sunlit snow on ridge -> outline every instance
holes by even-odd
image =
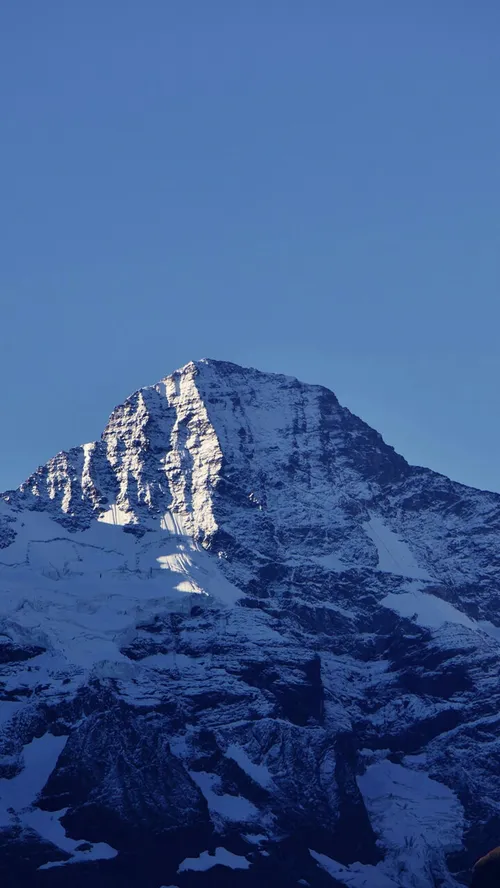
[[[137,621],[167,610],[185,612],[192,594],[212,600],[223,608],[233,606],[243,595],[219,570],[215,561],[190,538],[153,525],[142,540],[125,532],[122,526],[106,522],[94,522],[89,529],[69,534],[46,515],[34,512],[23,512],[17,514],[17,536],[10,546],[0,552],[0,580],[2,585],[1,614],[4,621],[11,617],[14,637],[25,629],[32,639],[47,648],[46,660],[60,653],[67,663],[87,669],[104,660],[126,663],[127,659],[119,650],[125,633],[132,631]]]
[[[110,524],[114,526],[127,526],[132,520],[132,515],[117,504],[111,504],[107,510],[99,515],[97,519],[100,522]]]

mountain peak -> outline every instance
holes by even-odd
[[[48,508],[64,523],[81,527],[116,506],[126,524],[136,525],[155,519],[169,509],[178,510],[190,533],[206,542],[223,524],[218,512],[232,495],[242,502],[267,501],[267,512],[293,489],[307,491],[316,483],[333,489],[335,497],[346,495],[353,484],[358,488],[372,481],[382,482],[408,472],[407,463],[382,441],[381,436],[339,404],[334,394],[323,387],[305,384],[292,377],[264,372],[223,361],[204,359],[185,365],[156,384],[139,390],[114,409],[100,440],[57,455],[22,484],[14,500],[28,508]]]
[[[224,360],[211,358],[202,358],[194,361],[190,361],[164,378],[181,374],[212,372],[221,378],[235,378],[240,381],[246,377],[269,378],[276,378],[290,382],[299,385],[307,385],[301,382],[295,377],[271,371],[263,371],[253,367],[248,367]]]

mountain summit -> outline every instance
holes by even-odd
[[[128,888],[235,886],[426,888],[464,884],[473,861],[498,842],[500,818],[498,657],[500,650],[500,496],[463,486],[427,469],[411,466],[325,388],[219,361],[202,359],[137,392],[114,410],[100,440],[59,454],[0,500],[0,866],[5,886],[117,886]]]

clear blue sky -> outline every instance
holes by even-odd
[[[0,330],[0,490],[15,485],[55,452],[98,437],[112,407],[139,386],[151,383],[193,358],[209,356],[291,374],[329,387],[411,461],[430,466],[464,482],[499,490],[500,162],[500,3],[496,0],[245,0],[5,0],[0,9]]]

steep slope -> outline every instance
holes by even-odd
[[[289,885],[423,888],[461,884],[473,860],[498,841],[500,800],[497,675],[499,646],[500,496],[467,488],[428,470],[412,467],[326,389],[216,361],[200,361],[133,395],[113,411],[101,440],[58,455],[0,501],[0,865],[5,884],[20,886],[130,886]]]

